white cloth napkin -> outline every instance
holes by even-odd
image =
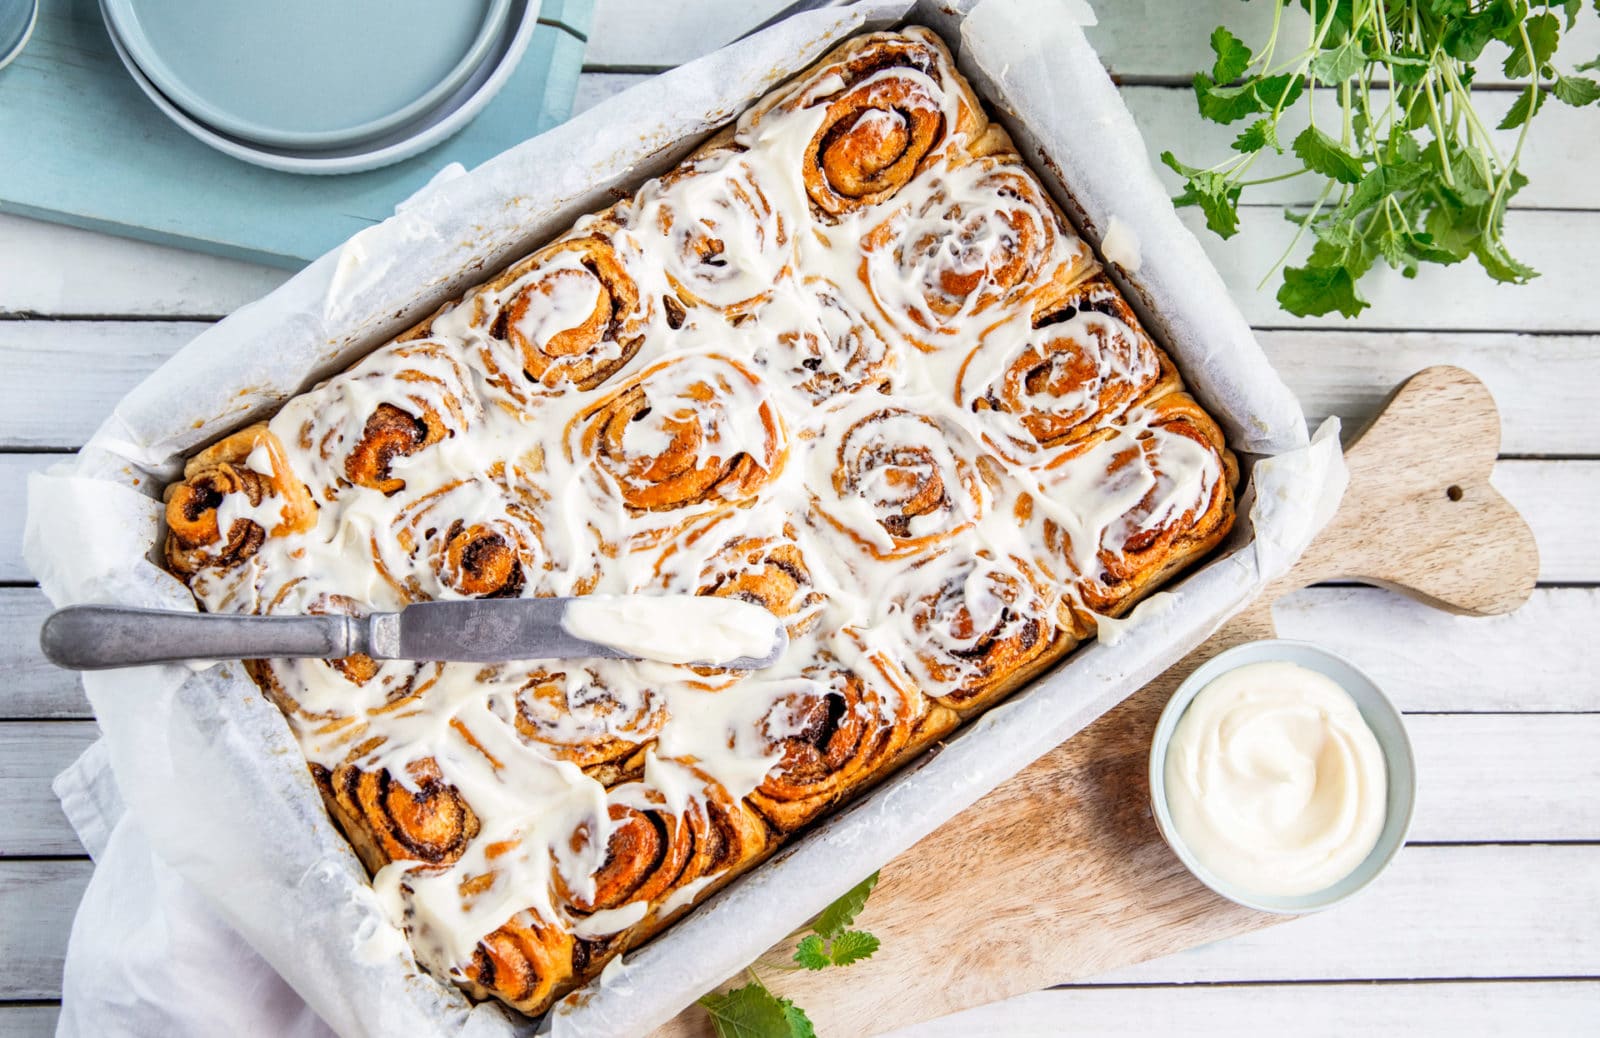
[[[73,924],[66,957],[58,1038],[209,1038],[223,1032],[242,1038],[331,1038],[333,1032],[249,945],[213,913],[198,893],[151,850],[136,820],[125,812],[103,741],[97,742],[56,779],[53,787],[69,820],[96,865]]]

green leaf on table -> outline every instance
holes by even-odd
[[[1240,77],[1250,65],[1253,56],[1249,47],[1226,28],[1219,26],[1213,32],[1210,39],[1211,48],[1217,56],[1212,73],[1212,79],[1218,83],[1229,83]]]
[[[824,937],[833,937],[851,925],[864,907],[879,878],[879,873],[874,872],[826,908],[818,917],[811,929]]]
[[[761,984],[753,983],[724,992],[708,994],[699,999],[699,1004],[707,1010],[718,1038],[815,1038],[809,1020],[788,1000],[779,998]],[[796,1026],[795,1012],[804,1027],[803,1031]]]
[[[1534,61],[1530,64],[1528,47],[1523,45],[1519,35],[1511,45],[1511,52],[1505,60],[1502,70],[1509,79],[1521,79],[1531,74],[1534,69],[1546,65],[1557,49],[1560,35],[1559,19],[1554,14],[1546,13],[1528,18],[1524,24]]]
[[[1361,180],[1364,170],[1364,165],[1361,159],[1344,150],[1338,142],[1313,126],[1309,126],[1295,138],[1292,147],[1293,153],[1310,169],[1342,183],[1353,184]]]
[[[1317,81],[1330,86],[1337,86],[1359,73],[1369,59],[1364,49],[1361,36],[1353,34],[1336,47],[1318,53],[1310,62],[1310,73]]]
[[[1308,267],[1289,267],[1284,270],[1284,280],[1276,296],[1278,302],[1286,311],[1299,316],[1318,316],[1337,311],[1347,317],[1356,317],[1368,304],[1359,295],[1349,271],[1341,267]]]
[[[1256,92],[1254,82],[1247,82],[1234,86],[1219,86],[1206,73],[1196,73],[1193,83],[1199,110],[1204,118],[1222,124],[1227,124],[1262,110],[1262,103]]]
[[[1548,95],[1547,91],[1538,90],[1535,85],[1531,85],[1522,91],[1498,126],[1502,130],[1515,128],[1521,125],[1534,115],[1542,105]]]
[[[859,930],[845,930],[834,937],[828,950],[828,955],[833,965],[844,967],[871,957],[880,946],[880,939],[868,932]]]
[[[1257,152],[1269,147],[1281,154],[1283,149],[1277,138],[1276,124],[1267,118],[1258,118],[1245,130],[1238,135],[1231,146],[1235,151],[1247,154]]]
[[[789,1038],[817,1038],[814,1026],[804,1011],[790,1000],[786,999],[778,999],[784,1010],[785,1020],[789,1027]]]
[[[810,970],[819,970],[828,967],[832,962],[825,944],[825,940],[821,935],[811,934],[802,939],[799,943],[793,960],[804,968]]]
[[[1586,106],[1600,99],[1600,83],[1585,77],[1563,75],[1558,78],[1550,90],[1556,98],[1566,104],[1576,107]]]

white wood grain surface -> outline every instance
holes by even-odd
[[[1275,610],[1280,632],[1344,651],[1393,692],[1410,719],[1423,785],[1412,845],[1371,891],[1331,912],[1103,977],[973,1010],[917,1029],[916,1034],[1346,1034],[1362,1030],[1563,1035],[1600,1033],[1600,739],[1600,543],[1591,518],[1600,512],[1600,313],[1591,269],[1600,229],[1600,111],[1548,107],[1526,152],[1531,181],[1508,220],[1511,245],[1545,274],[1527,288],[1493,286],[1470,266],[1367,286],[1375,306],[1356,321],[1291,319],[1274,305],[1275,278],[1257,288],[1292,233],[1279,207],[1305,201],[1302,181],[1286,181],[1257,196],[1238,238],[1224,244],[1185,214],[1312,420],[1338,413],[1351,428],[1372,414],[1396,382],[1429,363],[1458,363],[1485,378],[1501,407],[1505,438],[1494,482],[1532,522],[1541,550],[1541,588],[1518,614],[1482,620],[1449,616],[1372,588],[1318,587],[1289,596]],[[91,740],[94,727],[77,681],[41,661],[34,639],[47,605],[19,560],[25,477],[81,444],[124,391],[216,318],[280,284],[284,272],[0,215],[0,510],[0,835],[0,1036],[51,1034],[66,935],[89,868],[47,788],[51,777]],[[1188,76],[1211,62],[1207,36],[1222,21],[1251,42],[1263,36],[1269,5],[1217,0],[1100,0],[1092,36],[1154,152],[1221,156],[1232,133],[1195,120]],[[600,0],[577,103],[580,110],[727,41],[781,6],[785,0],[696,0],[691,4]],[[1567,64],[1600,53],[1600,23],[1591,17],[1560,53]],[[1510,102],[1490,53],[1479,100],[1492,113]]]

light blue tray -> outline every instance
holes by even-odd
[[[388,168],[343,176],[303,176],[262,169],[214,152],[173,124],[141,94],[114,53],[95,0],[43,0],[33,39],[12,65],[0,71],[0,211],[292,268],[299,267],[363,228],[382,219],[445,164],[458,161],[469,168],[565,120],[570,113],[594,0],[545,0],[527,54],[498,96],[459,134],[429,151]]]

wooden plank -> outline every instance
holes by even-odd
[[[1591,749],[1600,743],[1600,715],[1525,714],[1521,715],[1414,715],[1407,721],[1426,795],[1410,836],[1415,842],[1450,843],[1600,841],[1600,758]],[[93,722],[0,722],[0,816],[9,820],[0,835],[0,857],[20,855],[70,855],[83,853],[49,785],[97,736]],[[1484,782],[1482,776],[1506,776],[1504,781]]]
[[[1592,631],[1600,631],[1600,588],[1537,589],[1526,605],[1510,615],[1484,618],[1454,616],[1380,589],[1363,587],[1317,587],[1284,596],[1272,610],[1279,636],[1313,641],[1349,657],[1386,689],[1404,711],[1600,711],[1600,676],[1593,669]]]
[[[1409,333],[1290,329],[1263,331],[1257,335],[1274,366],[1299,399],[1313,426],[1329,415],[1341,416],[1347,436],[1373,417],[1394,386],[1429,364],[1453,364],[1467,369],[1480,378],[1493,393],[1502,423],[1501,452],[1507,454],[1593,455],[1600,452],[1600,408],[1592,407],[1593,387],[1600,384],[1600,335],[1540,336],[1500,333],[1425,332]]]
[[[1174,983],[1279,980],[1600,977],[1600,846],[1503,846],[1407,847],[1383,876],[1359,896],[1326,912],[1098,976],[1094,983]],[[871,928],[870,907],[860,922]]]
[[[82,444],[124,394],[207,326],[197,322],[147,322],[20,321],[0,323],[0,369],[8,374],[0,383],[0,412],[9,416],[3,446],[75,448]]]
[[[70,827],[50,786],[56,775],[73,762],[98,736],[98,727],[92,722],[0,722],[0,817],[6,820],[0,831],[0,858],[25,855],[44,856],[82,855],[85,851]]]
[[[618,66],[662,69],[686,62],[727,44],[785,7],[792,0],[698,0],[690,16],[680,5],[656,3],[651,0],[596,0],[594,17],[585,54],[585,68]]]
[[[0,1000],[54,999],[59,997],[64,954],[74,915],[92,870],[91,863],[85,859],[72,860],[0,861],[0,961],[6,965],[0,973]]]
[[[26,491],[28,475],[64,460],[66,455],[55,453],[32,454],[0,454],[0,582],[32,582],[32,578],[22,561],[21,550],[26,511]]]
[[[1285,1021],[1297,1021],[1292,1033],[1306,1035],[1393,1034],[1535,1034],[1551,1038],[1592,1036],[1600,1025],[1600,981],[1512,982],[1226,986],[1062,988],[1033,993],[887,1033],[888,1038],[964,1038],[976,1034],[1006,1035],[1012,1038],[1052,1038],[1068,1030],[1072,1035],[1182,1034],[1189,1038],[1236,1038],[1240,1035],[1275,1035],[1289,1033]]]
[[[0,1038],[47,1038],[54,1035],[60,1010],[57,1005],[13,1005],[0,1007]]]
[[[1491,482],[1522,514],[1533,528],[1541,556],[1540,581],[1547,583],[1600,583],[1600,539],[1594,536],[1593,516],[1600,514],[1600,461],[1501,461],[1496,467]]]
[[[285,271],[46,223],[0,213],[0,316],[35,314],[59,316],[221,316],[272,290],[289,276]]]
[[[52,606],[38,588],[0,588],[0,672],[6,676],[0,695],[0,720],[20,718],[83,718],[92,715],[77,674],[56,668],[42,657],[38,646],[38,631]]]
[[[1265,42],[1270,28],[1273,3],[1175,2],[1168,0],[1116,0],[1092,5],[1099,23],[1085,31],[1106,65],[1120,77],[1186,84],[1196,71],[1210,68],[1215,58],[1209,46],[1210,33],[1223,23],[1253,47]],[[664,68],[685,62],[724,45],[784,7],[789,0],[701,0],[692,18],[682,15],[678,7],[645,0],[598,0],[586,60],[588,68]],[[1587,17],[1559,49],[1563,69],[1600,52],[1600,23]],[[1296,4],[1285,16],[1279,53],[1290,53],[1306,39],[1307,20]],[[1505,83],[1501,69],[1505,48],[1493,44],[1478,63],[1480,86]]]

